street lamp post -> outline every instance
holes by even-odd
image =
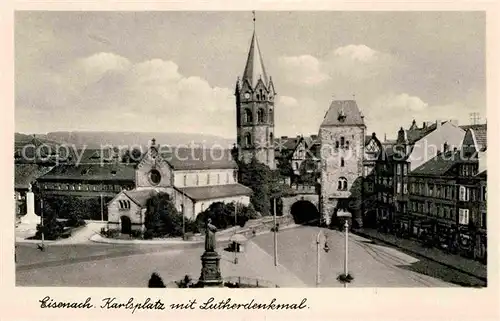
[[[320,272],[320,245],[321,241],[320,238],[324,231],[320,230],[317,235],[316,241],[317,259],[317,264],[316,283],[316,287],[319,287],[321,281]],[[323,248],[326,253],[327,251],[328,253],[329,249],[326,236],[324,236],[325,240],[324,248]]]
[[[101,215],[101,219],[102,223],[104,221],[103,210],[103,195],[101,191],[100,195]]]
[[[45,249],[44,238],[44,222],[43,199],[43,195],[41,195],[40,203],[41,221],[41,245],[38,246],[38,248],[42,251],[46,250]]]
[[[182,230],[183,240],[186,240],[185,235],[185,196],[183,191],[182,193],[182,226]]]
[[[345,231],[345,249],[344,268],[344,274],[346,278],[348,274],[348,229],[349,225],[347,220],[345,220],[345,225],[344,223]],[[347,282],[345,282],[343,287],[347,287]]]
[[[274,198],[273,207],[274,225],[274,265],[277,266],[278,266],[278,258],[277,241],[278,243],[277,236],[277,225],[276,206],[276,198]]]
[[[237,223],[237,208],[238,204],[239,203],[235,202],[234,217],[235,218],[234,235],[236,235]],[[237,251],[237,246],[235,242],[234,244],[234,264],[238,264]]]

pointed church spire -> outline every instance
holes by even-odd
[[[244,72],[242,79],[243,82],[247,80],[254,89],[259,79],[263,81],[266,87],[268,86],[268,77],[264,67],[263,61],[259,45],[257,39],[255,28],[255,13],[253,10],[253,16],[254,30],[251,42],[246,64]]]

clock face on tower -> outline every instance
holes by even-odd
[[[244,97],[247,99],[251,98],[250,97],[250,93],[246,92],[248,93],[245,93]]]

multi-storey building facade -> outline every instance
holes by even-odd
[[[376,180],[375,176],[377,163],[383,150],[382,143],[377,139],[375,132],[370,136],[365,136],[365,154],[363,162],[363,186],[362,197],[363,201],[362,205],[363,221],[363,225],[367,227],[376,227],[377,203],[377,197]]]
[[[444,249],[452,250],[455,246],[457,221],[456,212],[456,166],[459,150],[445,150],[434,158],[420,166],[411,173],[409,178],[410,182],[410,192],[408,214],[405,219],[400,221],[402,231],[404,235],[417,238],[428,244],[434,244]]]
[[[409,209],[409,176],[411,172],[443,151],[445,145],[451,149],[459,147],[466,132],[456,124],[454,120],[442,121],[424,122],[421,128],[417,126],[416,121],[413,121],[409,129],[400,128],[396,141],[392,144],[386,146],[377,163],[381,164],[374,173],[377,178],[378,188],[384,191],[378,197],[378,205],[377,224],[384,230],[394,233],[404,233],[405,229],[409,229],[410,220]]]
[[[363,117],[355,100],[337,101],[332,102],[326,114],[320,127],[319,135],[321,146],[321,176],[320,209],[324,224],[340,223],[344,213],[350,213],[357,226],[362,226],[361,202],[364,150],[364,141],[366,128]]]

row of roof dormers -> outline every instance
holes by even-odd
[[[146,156],[151,148],[155,148],[160,154],[161,158],[165,161],[175,170],[229,169],[236,169],[236,164],[232,157],[230,149],[214,148],[215,149],[182,147],[174,147],[166,145],[161,146],[153,139],[149,147],[140,148],[138,155],[134,155],[134,148],[128,149],[119,149],[116,147],[106,147],[102,149],[76,148],[62,145],[56,146],[58,159],[47,158],[43,153],[41,156],[35,148],[25,148],[20,144],[14,152],[15,164],[29,164],[48,163],[67,164],[72,166],[90,164],[111,165],[124,163],[137,164]],[[125,157],[127,152],[132,153],[131,157]]]

